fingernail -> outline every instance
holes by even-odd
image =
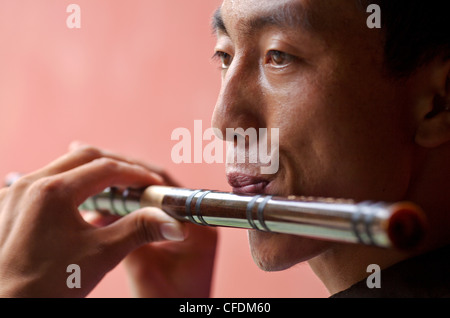
[[[72,141],[69,146],[70,151],[71,150],[74,150],[81,147],[83,144],[82,142],[75,140],[76,141]]]
[[[151,174],[154,179],[156,179],[156,182],[159,182],[160,184],[164,184],[164,180],[161,176],[157,174],[152,172]]]
[[[164,223],[160,225],[160,231],[163,237],[168,240],[171,241],[184,241],[185,237],[184,232],[179,227],[172,223]]]

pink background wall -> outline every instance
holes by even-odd
[[[214,0],[0,0],[0,177],[11,171],[28,172],[38,168],[64,153],[72,140],[79,140],[163,166],[186,187],[229,190],[221,164],[173,164],[170,155],[174,143],[169,137],[175,128],[184,127],[193,130],[194,119],[203,120],[205,130],[208,126],[220,85],[220,75],[216,64],[211,61],[214,45],[214,38],[209,27],[211,15],[222,1]],[[260,271],[252,261],[245,230],[221,229],[212,297],[325,297],[329,295],[306,263],[281,273],[267,273]],[[120,264],[99,284],[89,297],[130,297],[123,268]],[[66,8],[71,2],[81,6],[81,29],[68,29]]]

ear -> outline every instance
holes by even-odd
[[[450,59],[430,64],[431,70],[427,73],[429,76],[424,91],[429,95],[423,98],[424,102],[419,107],[420,118],[415,140],[417,144],[423,147],[431,148],[440,146],[445,143],[450,141]]]

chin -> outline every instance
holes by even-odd
[[[268,272],[285,270],[297,264],[308,260],[320,254],[330,246],[331,242],[311,239],[295,235],[273,233],[253,230],[249,230],[248,235],[251,253],[254,260],[258,267]],[[270,178],[259,175],[247,167],[237,166],[229,166],[227,173],[228,182],[232,187],[234,193],[254,195],[259,194],[263,195],[286,196],[299,192],[289,190],[289,174],[280,173]]]
[[[248,235],[251,253],[254,261],[259,268],[268,272],[282,271],[290,268],[295,265],[309,260],[322,253],[329,247],[331,243],[326,241],[316,240],[293,235],[269,233],[260,231],[249,230]]]

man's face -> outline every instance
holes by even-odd
[[[411,114],[408,110],[408,86],[387,78],[384,72],[383,36],[381,30],[369,29],[366,24],[367,14],[365,8],[358,6],[358,1],[290,0],[225,0],[216,19],[218,41],[216,51],[223,65],[222,76],[222,87],[213,116],[213,126],[225,132],[225,128],[279,128],[279,171],[273,175],[261,175],[258,164],[228,164],[227,169],[228,179],[236,192],[281,195],[299,195],[370,200],[396,201],[404,196],[409,184],[414,135]],[[267,270],[281,270],[320,254],[330,247],[330,242],[306,239],[301,237],[250,231],[249,236],[253,256],[258,265]]]

